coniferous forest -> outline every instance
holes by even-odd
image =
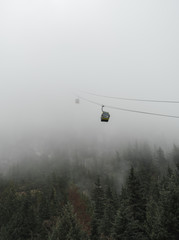
[[[31,158],[17,163],[10,167],[5,175],[1,175],[0,180],[0,240],[37,240],[175,240],[179,239],[179,148],[175,145],[170,153],[166,153],[160,148],[152,150],[148,147],[136,147],[131,147],[124,151],[106,154],[87,151],[78,151],[70,156],[61,151],[55,154],[50,158],[44,154],[39,159]]]

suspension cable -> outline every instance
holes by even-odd
[[[83,91],[80,92],[86,93],[86,94],[100,97],[114,99],[129,101],[147,102],[160,103],[178,104],[179,104],[179,101],[169,100],[161,100],[151,99],[147,99],[131,98],[120,97],[112,96],[102,95],[89,92]]]
[[[81,99],[88,102],[99,106],[103,106],[111,109],[115,109],[117,110],[130,112],[142,114],[157,116],[164,117],[175,118],[179,118],[179,116],[174,115],[170,115],[166,114],[157,113],[142,111],[131,109],[118,107],[106,105],[98,103],[99,102],[92,101],[86,98],[78,96],[79,98],[80,99]]]

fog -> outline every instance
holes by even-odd
[[[106,151],[113,151],[129,144],[137,142],[147,142],[153,146],[158,145],[168,148],[175,144],[179,144],[179,123],[178,119],[153,116],[127,112],[105,108],[111,115],[110,121],[106,123],[100,123],[101,107],[82,100],[80,100],[80,104],[75,104],[75,94],[101,104],[143,111],[174,115],[179,116],[178,104],[151,103],[122,101],[90,96],[80,91],[86,91],[104,95],[133,98],[167,100],[179,100],[178,92],[179,86],[179,43],[179,2],[175,0],[135,0],[115,0],[111,1],[103,0],[15,0],[0,1],[0,109],[1,113],[0,124],[1,160],[13,159],[33,151],[37,154],[41,154],[44,149],[50,154],[53,148],[66,148],[70,151],[77,148],[92,149]]]

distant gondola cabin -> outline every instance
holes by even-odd
[[[77,98],[76,100],[75,98],[75,103],[78,104],[79,104],[80,100],[79,102],[79,98]]]

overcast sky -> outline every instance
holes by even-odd
[[[101,110],[99,106],[81,101],[79,105],[74,104],[73,92],[79,94],[79,90],[119,97],[173,100],[179,100],[179,0],[174,0],[29,0],[0,0],[0,125],[1,135],[25,134],[32,131],[40,133],[49,132],[59,134],[64,138],[69,137],[73,139],[77,138],[82,140],[84,136],[102,142],[111,141],[117,138],[128,140],[145,140],[153,142],[179,143],[179,119],[168,119],[123,112],[109,109],[111,116],[110,122],[104,125],[100,121]],[[133,103],[99,98],[82,94],[81,95],[91,100],[108,105],[166,114],[179,115],[179,104]]]

